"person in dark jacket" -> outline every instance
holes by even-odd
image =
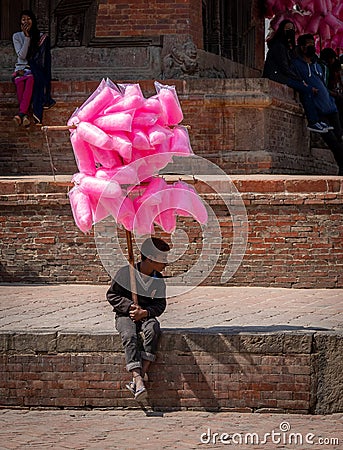
[[[277,30],[273,36],[268,42],[268,50],[263,72],[263,77],[268,78],[279,83],[284,84],[296,90],[300,95],[300,100],[303,106],[308,122],[308,129],[313,132],[324,133],[328,133],[328,127],[325,122],[321,122],[316,109],[313,98],[316,94],[316,90],[306,83],[301,76],[292,69],[291,65],[292,61],[296,56],[295,27],[292,21],[286,19],[281,22]]]
[[[324,48],[320,53],[320,58],[319,63],[321,64],[324,74],[324,80],[330,94],[335,100],[339,115],[341,126],[343,126],[343,83],[341,73],[342,73],[341,64],[339,59],[336,53],[333,48]]]
[[[115,326],[121,337],[125,353],[127,371],[132,372],[133,380],[126,386],[138,401],[145,397],[147,393],[144,383],[144,377],[148,370],[151,363],[155,360],[157,347],[160,335],[160,325],[157,319],[164,311],[166,307],[166,287],[161,273],[167,264],[167,258],[170,247],[164,240],[155,237],[145,239],[141,247],[141,260],[135,267],[136,292],[139,305],[134,304],[130,276],[130,265],[126,266],[120,269],[115,276],[107,293],[107,299],[112,306],[115,313]],[[140,351],[139,333],[143,333],[143,351]]]
[[[309,34],[305,34],[298,37],[297,58],[293,59],[291,66],[296,73],[303,79],[305,83],[312,87],[316,92],[313,98],[314,104],[319,118],[329,124],[329,132],[321,136],[331,150],[339,167],[339,175],[343,175],[343,154],[342,129],[336,104],[334,99],[330,94],[325,84],[324,75],[322,67],[318,62],[315,50],[315,41],[313,35]]]

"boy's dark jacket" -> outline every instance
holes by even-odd
[[[139,275],[136,275],[136,279],[138,302],[141,307],[148,311],[148,317],[158,317],[163,313],[166,307],[166,287],[161,273],[154,271],[146,284]],[[129,316],[130,307],[133,303],[132,296],[130,289],[130,277],[129,266],[125,266],[119,270],[113,279],[106,296],[109,303],[113,306],[113,310],[117,316]],[[139,262],[137,267],[139,271]]]

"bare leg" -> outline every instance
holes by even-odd
[[[137,391],[144,387],[144,383],[142,375],[141,369],[135,369],[131,371],[136,387],[136,391]]]
[[[142,366],[141,375],[144,380],[144,377],[147,373],[151,363],[151,361],[145,360],[143,358],[142,364]]]

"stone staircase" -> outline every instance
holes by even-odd
[[[193,183],[218,220],[220,228],[220,251],[215,265],[211,268],[211,255],[202,263],[203,279],[195,277],[190,282],[203,285],[174,303],[175,325],[165,322],[158,363],[152,369],[149,383],[152,390],[147,406],[156,409],[190,409],[288,412],[325,414],[343,410],[340,356],[342,349],[342,307],[343,267],[342,226],[343,178],[335,176],[337,168],[330,151],[320,148],[312,149],[301,109],[287,88],[262,79],[175,81],[187,124],[191,125],[191,141],[196,154],[213,162],[231,177],[202,173],[197,157],[191,161],[187,182]],[[43,132],[33,125],[27,130],[15,128],[11,121],[17,107],[12,83],[0,82],[0,213],[1,229],[0,372],[0,406],[41,407],[136,407],[125,388],[127,380],[121,344],[112,327],[112,314],[104,306],[104,292],[114,270],[117,251],[125,248],[124,234],[110,223],[85,236],[74,225],[68,198],[71,174],[77,171],[67,132],[48,132],[49,151]],[[45,113],[44,124],[61,125],[98,85],[98,81],[53,82],[53,93],[58,105]],[[178,221],[178,227],[188,235],[190,248],[167,272],[170,277],[177,276],[192,265],[202,252],[202,231],[192,219]],[[223,278],[237,231],[243,231],[239,263],[232,276]],[[299,321],[298,309],[305,308],[318,314],[317,323]],[[105,259],[98,246],[107,230],[119,239],[105,242]],[[145,95],[153,95],[153,81],[141,83]],[[69,321],[78,316],[83,329],[68,328]],[[330,306],[323,300],[327,292],[338,294]],[[231,315],[237,311],[245,321],[237,326]],[[194,325],[183,325],[184,308]],[[207,322],[199,327],[202,318],[193,312],[202,312]],[[288,308],[297,314],[286,320]],[[171,183],[178,176],[165,174]],[[234,207],[238,202],[242,207],[238,214]],[[51,175],[51,156],[56,176]],[[317,298],[312,291],[321,288]],[[258,295],[256,287],[266,289]],[[34,316],[36,325],[28,326]],[[292,293],[280,294],[286,288]],[[210,289],[206,295],[200,289]]]

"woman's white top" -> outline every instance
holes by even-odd
[[[17,61],[15,68],[15,71],[22,70],[26,68],[28,66],[27,55],[30,44],[30,42],[31,38],[25,36],[24,32],[20,31],[13,34],[13,42],[14,48],[18,58]]]

